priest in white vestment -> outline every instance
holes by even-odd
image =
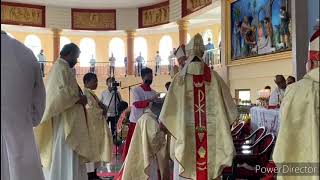
[[[38,62],[32,51],[21,43],[7,35],[5,32],[1,31],[1,180],[44,180],[39,154],[36,146],[33,128],[39,124],[43,114],[45,106],[45,90]]]
[[[158,102],[152,104],[139,119],[137,122],[135,131],[134,132],[129,149],[129,151],[123,166],[122,179],[123,180],[170,180],[169,163],[169,152],[167,149],[167,143],[166,136],[165,132],[160,130],[158,119],[162,106],[162,102]]]
[[[233,157],[235,152],[231,133],[230,126],[236,119],[238,115],[236,106],[233,100],[228,87],[219,75],[208,67],[203,61],[201,57],[203,56],[204,50],[203,40],[200,34],[192,38],[186,48],[188,59],[184,67],[174,78],[167,93],[163,107],[160,116],[161,126],[164,126],[172,136],[172,138],[175,142],[172,148],[171,158],[174,160],[174,180],[188,179],[197,180],[211,180],[217,178],[221,173],[224,167],[231,166]]]
[[[88,114],[90,141],[93,156],[89,159],[90,163],[87,163],[87,172],[94,173],[93,177],[96,177],[96,168],[99,168],[103,163],[111,162],[112,152],[112,144],[113,144],[111,131],[106,122],[105,117],[107,114],[106,106],[102,103],[96,95],[94,91],[98,87],[98,82],[97,75],[93,73],[86,73],[83,79],[83,82],[85,87],[84,92],[88,100],[88,104],[86,106],[87,114]]]
[[[311,180],[319,180],[319,174],[316,175],[312,169],[317,167],[317,172],[319,173],[319,114],[319,107],[320,103],[319,98],[319,70],[320,61],[319,44],[319,40],[320,32],[319,28],[315,34],[311,37],[310,44],[309,59],[307,63],[307,74],[300,80],[287,88],[280,110],[280,127],[276,143],[273,154],[273,159],[279,168],[284,167],[280,164],[287,165],[295,165],[292,167],[301,167],[306,166],[311,174],[303,174],[306,176],[302,176],[301,170],[299,173],[289,175],[279,173],[277,179],[292,180],[298,180],[302,179]]]
[[[78,85],[72,69],[77,62],[80,52],[80,50],[77,45],[71,43],[64,46],[60,53],[60,58],[58,58],[50,71],[46,85],[46,91],[47,95],[45,112],[40,125],[35,130],[44,172],[46,180],[87,180],[86,168],[85,163],[87,159],[91,159],[92,153],[90,147],[88,123],[85,107],[87,103],[87,99]]]

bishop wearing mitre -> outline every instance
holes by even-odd
[[[201,35],[197,34],[190,41],[186,48],[188,58],[183,68],[174,78],[165,99],[163,107],[159,118],[163,127],[170,133],[175,141],[172,154],[174,161],[174,180],[190,179],[197,180],[209,180],[217,178],[221,173],[225,166],[231,166],[233,157],[235,152],[230,129],[230,125],[236,120],[238,113],[228,87],[219,75],[205,64],[202,59],[205,49]]]

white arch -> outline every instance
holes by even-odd
[[[211,43],[213,43],[213,34],[211,30],[207,30],[207,31],[203,33],[203,39],[204,45],[207,45],[208,43],[208,38],[212,39],[211,40]]]
[[[169,35],[164,35],[161,39],[159,45],[159,55],[160,55],[162,60],[160,64],[163,65],[168,65],[169,63],[168,58],[170,55],[170,51],[172,51],[173,50],[172,39]]]
[[[141,55],[144,59],[146,64],[148,56],[148,48],[146,39],[142,37],[136,37],[134,40],[134,57],[137,58],[140,54],[141,51]]]
[[[71,40],[69,38],[62,36],[60,38],[60,51],[61,51],[64,45],[71,43]]]
[[[117,37],[113,38],[112,39],[109,43],[109,57],[111,57],[112,53],[116,60],[115,65],[117,67],[124,67],[125,48],[125,45],[123,40]]]
[[[24,43],[27,47],[31,49],[36,57],[37,57],[38,53],[39,54],[42,47],[41,45],[41,41],[39,37],[35,35],[31,34],[33,35],[30,35],[26,36]]]
[[[80,67],[89,67],[90,65],[89,63],[92,58],[96,59],[96,45],[94,40],[90,38],[82,38],[80,42],[80,52],[81,50],[80,59]]]

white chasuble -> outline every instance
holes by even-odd
[[[169,180],[169,151],[167,153],[166,140],[164,132],[160,131],[158,121],[157,123],[156,116],[148,109],[139,119],[137,122],[126,159],[123,166],[122,180]]]
[[[284,165],[289,165],[295,162],[300,167],[307,166],[311,168],[317,166],[319,173],[319,92],[319,67],[306,74],[303,79],[287,87],[287,88],[280,110],[280,127],[273,155],[273,159],[275,163],[284,163]],[[300,180],[298,179],[319,180],[319,176],[310,176],[316,174],[309,174],[309,176],[297,176],[298,174],[294,176],[287,176],[278,176],[277,179]]]
[[[195,58],[202,59],[192,55],[188,60],[184,68],[175,76],[168,92],[160,115],[160,119],[162,123],[168,130],[174,138],[175,142],[173,155],[177,166],[177,162],[179,163],[178,174],[174,177],[181,177],[196,180],[214,179],[220,175],[224,167],[231,165],[234,154],[234,147],[231,135],[230,126],[237,117],[237,110],[230,93],[229,89],[219,75],[213,71],[201,61],[197,62],[190,62]]]
[[[67,62],[63,59],[59,58],[53,66],[48,76],[46,87],[47,98],[46,99],[46,108],[40,124],[35,130],[36,137],[39,148],[42,164],[47,180],[80,180],[86,177],[85,163],[87,159],[91,159],[92,154],[90,146],[89,137],[87,114],[84,106],[76,103],[79,99],[81,91],[77,83],[75,75]]]

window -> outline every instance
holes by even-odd
[[[208,43],[208,38],[212,39],[211,40],[211,43],[213,43],[213,35],[211,30],[207,30],[207,31],[203,33],[203,37],[204,45],[207,45]]]
[[[170,52],[173,50],[172,45],[172,38],[170,36],[166,35],[162,37],[159,44],[159,55],[160,55],[162,60],[160,64],[163,65],[167,65],[169,64],[168,57],[170,56]]]
[[[188,44],[191,39],[191,37],[189,33],[187,33],[187,42]]]
[[[38,57],[36,56],[40,53],[41,47],[41,41],[39,37],[35,35],[29,35],[25,38],[25,42],[24,43],[28,48],[32,50],[35,56]]]
[[[117,67],[124,67],[125,48],[124,41],[121,39],[117,37],[114,38],[113,37],[109,44],[109,56],[110,58],[113,52],[113,55],[116,60],[115,65]]]
[[[144,63],[145,63],[147,62],[148,48],[146,39],[142,37],[136,37],[134,40],[134,57],[137,58],[140,54],[141,51],[141,56],[143,57],[145,61]],[[145,65],[147,64],[143,64]]]
[[[80,67],[89,67],[90,65],[89,63],[92,58],[96,59],[96,48],[95,41],[93,39],[89,38],[83,38],[80,42],[80,52],[81,50],[80,58]]]
[[[62,37],[64,36],[60,37],[60,52],[64,46],[65,45],[71,43],[70,39],[69,39],[66,37]]]
[[[235,93],[236,99],[239,99],[241,103],[249,102],[251,99],[251,94],[250,89],[239,89],[235,90]]]

